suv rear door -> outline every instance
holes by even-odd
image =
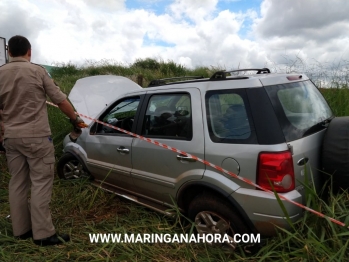
[[[205,144],[206,160],[238,175],[249,179],[255,181],[256,168],[258,155],[260,148],[257,141],[256,133],[249,102],[245,87],[235,89],[231,87],[237,84],[231,81],[227,81],[220,84],[219,88],[212,89],[205,94],[205,102],[207,127],[207,140]],[[240,187],[249,188],[254,188],[242,181],[232,178],[228,175],[222,173],[223,177],[227,177],[234,182],[228,184],[221,182],[220,187],[225,187],[224,189],[229,195]],[[216,180],[220,180],[216,170],[211,167],[208,167],[204,177],[212,176]],[[255,84],[254,82],[248,84]]]
[[[184,88],[186,89],[156,90],[152,90],[148,91],[142,109],[139,123],[137,133],[167,145],[197,156],[204,159],[204,143],[200,91],[195,88]],[[133,168],[131,173],[135,186],[134,191],[138,193],[166,203],[172,204],[176,196],[176,192],[183,183],[190,180],[198,180],[202,178],[205,169],[205,165],[172,151],[138,139],[132,141],[132,164]]]
[[[267,86],[265,88],[273,106],[275,111],[287,144],[292,152],[296,183],[296,188],[300,192],[303,188],[302,182],[305,182],[305,176],[307,173],[310,183],[316,183],[316,189],[320,187],[319,180],[320,158],[321,147],[324,134],[328,123],[333,117],[332,112],[327,103],[319,91],[310,80],[304,81],[290,81],[295,77],[285,77],[283,83]]]

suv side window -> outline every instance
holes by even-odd
[[[120,100],[115,103],[107,110],[103,113],[99,119],[101,121],[120,128],[131,132],[133,125],[135,117],[140,101],[140,97],[131,97]],[[96,123],[97,134],[126,134],[122,132],[112,128]]]
[[[249,111],[248,106],[247,99],[244,99],[246,93],[237,91],[225,90],[219,90],[207,92],[206,99],[207,121],[210,136],[213,142],[236,143],[248,143],[254,141],[254,134],[248,111]]]
[[[179,93],[171,94],[165,93],[167,94],[160,94],[151,96],[148,103],[142,130],[142,135],[149,136],[172,139],[176,139],[191,140],[192,136],[192,113],[190,95],[187,93]]]

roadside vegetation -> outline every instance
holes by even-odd
[[[191,224],[183,225],[181,216],[170,218],[101,190],[91,185],[89,180],[65,181],[55,178],[51,207],[55,226],[58,231],[71,234],[72,241],[64,245],[51,247],[38,247],[30,240],[18,241],[13,238],[10,218],[9,220],[8,183],[10,178],[4,156],[0,157],[0,261],[142,261],[300,261],[349,261],[349,232],[346,227],[342,227],[306,211],[304,217],[291,227],[294,229],[288,231],[280,229],[274,238],[264,239],[261,247],[249,248],[250,252],[245,252],[243,246],[239,244],[235,252],[227,252],[216,247],[203,244],[170,243],[166,244],[118,243],[90,243],[89,233],[112,233],[129,234],[145,233],[152,234],[156,233],[169,234],[189,233],[192,229]],[[142,76],[142,86],[146,87],[152,79],[184,76],[199,76],[210,77],[214,72],[225,68],[202,67],[191,70],[170,61],[160,61],[152,59],[144,59],[127,66],[104,61],[79,68],[71,64],[64,64],[52,71],[51,76],[67,95],[77,80],[83,77],[109,74],[126,76],[136,82],[140,81],[138,76]],[[330,182],[320,193],[311,188],[307,188],[307,206],[349,225],[349,193],[344,192],[334,195],[329,189]],[[332,88],[320,88],[336,116],[349,116],[349,90],[346,84],[333,85],[330,81]],[[62,155],[62,139],[71,130],[71,126],[66,118],[57,108],[48,106],[49,118],[56,150],[56,160]]]

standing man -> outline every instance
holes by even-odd
[[[25,37],[17,35],[8,40],[8,53],[11,58],[11,62],[0,67],[0,108],[4,125],[4,142],[8,167],[11,177],[9,184],[9,198],[13,232],[14,236],[19,239],[27,239],[33,237],[35,244],[44,246],[60,244],[71,239],[68,235],[57,235],[53,225],[49,206],[51,197],[54,174],[54,150],[48,118],[46,103],[46,95],[50,98],[52,102],[57,104],[61,111],[69,117],[74,127],[79,128],[79,124],[84,122],[74,114],[74,110],[66,97],[54,83],[44,68],[31,62],[31,44]],[[29,188],[31,192],[30,206],[28,204],[28,198]]]

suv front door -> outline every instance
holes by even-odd
[[[90,171],[93,175],[95,180],[108,183],[108,184],[125,189],[132,190],[133,183],[130,175],[130,171],[132,167],[131,158],[131,145],[134,138],[131,136],[119,131],[103,125],[96,123],[91,127],[91,131],[86,140],[86,152],[88,156],[87,164]],[[138,109],[142,96],[132,96],[120,100],[111,105],[99,118],[99,120],[128,131],[134,132],[136,126],[135,122],[137,118]]]

